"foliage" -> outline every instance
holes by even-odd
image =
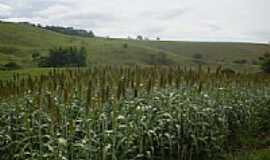
[[[128,48],[128,44],[126,43],[124,43],[123,46],[125,49]]]
[[[10,54],[15,54],[19,52],[19,51],[16,47],[4,46],[0,46],[0,52]]]
[[[228,156],[227,160],[269,160],[270,158],[270,151],[266,149],[260,149],[262,150],[258,150],[247,152],[243,151],[235,154],[233,155]]]
[[[57,48],[50,49],[49,56],[47,57],[39,57],[38,61],[38,65],[41,67],[63,67],[82,66],[86,66],[86,62],[87,58],[86,57],[87,53],[85,48],[83,47],[79,48],[75,47],[72,47],[66,48],[59,47]]]
[[[145,61],[147,64],[152,65],[174,65],[175,63],[173,60],[169,59],[167,55],[165,54],[167,53],[161,52],[157,53],[159,54],[153,55],[151,57]]]
[[[143,40],[143,36],[142,35],[138,35],[136,39],[139,40]]]
[[[237,73],[232,69],[228,68],[225,68],[221,70],[221,73],[228,75]]]
[[[265,73],[270,73],[270,58],[266,60],[262,63],[261,67],[262,69]]]
[[[68,27],[52,26],[47,26],[43,28],[45,29],[57,32],[64,34],[75,36],[85,37],[89,37],[92,38],[96,36],[94,34],[93,31],[89,31],[80,29],[75,29],[72,27]]]
[[[196,59],[202,59],[203,57],[203,55],[199,53],[197,53],[193,55],[193,58]]]
[[[259,57],[259,59],[261,62],[261,69],[266,73],[270,73],[270,53],[266,52],[263,56],[264,57]]]
[[[3,66],[6,70],[14,70],[19,69],[22,67],[15,62],[10,62],[6,64]]]
[[[52,70],[46,75],[23,77],[14,73],[13,80],[5,81],[0,81],[0,159],[68,159],[72,160],[83,159],[103,160],[112,159],[124,160],[128,159],[141,160],[149,159],[156,160],[166,159],[191,160],[210,160],[223,159],[228,152],[238,150],[242,147],[241,138],[245,135],[255,136],[262,132],[262,128],[266,133],[265,125],[269,116],[268,112],[270,97],[269,77],[265,75],[241,74],[223,74],[220,67],[215,71],[200,69],[194,70],[179,66],[169,67],[128,67],[99,66],[86,69],[70,69]]]
[[[32,54],[32,61],[37,64],[38,62],[39,64],[40,58],[40,53],[36,51],[35,50]]]
[[[233,62],[237,64],[246,64],[247,62],[247,60],[243,59],[241,60],[234,60]]]

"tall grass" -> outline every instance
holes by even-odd
[[[211,160],[223,159],[225,154],[241,148],[241,136],[252,135],[269,131],[266,112],[270,106],[270,90],[269,77],[265,75],[237,74],[223,74],[220,68],[215,71],[211,71],[203,68],[196,70],[178,67],[119,67],[105,66],[82,69],[52,70],[49,74],[36,77],[29,76],[25,78],[15,74],[12,81],[0,81],[0,159],[67,159],[71,160],[86,159],[100,160],[149,159],[158,160],[168,159],[191,160]]]

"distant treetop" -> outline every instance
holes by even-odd
[[[90,31],[80,29],[76,29],[72,27],[68,27],[52,26],[45,26],[47,27],[42,27],[42,28],[53,31],[58,32],[64,34],[76,36],[86,37],[90,37],[92,38],[96,36],[94,34],[93,31],[90,30]]]
[[[49,30],[60,33],[68,35],[84,37],[88,37],[92,38],[96,36],[94,34],[91,30],[89,31],[81,29],[76,29],[72,27],[53,26],[46,26],[44,27],[40,24],[33,24],[29,22],[19,22],[19,24],[29,25],[32,26],[44,29]]]

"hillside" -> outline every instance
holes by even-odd
[[[32,53],[37,51],[43,54],[47,54],[49,49],[55,46],[83,46],[87,48],[89,64],[151,64],[153,57],[163,53],[169,61],[174,64],[181,64],[190,65],[199,63],[214,66],[221,64],[234,69],[252,69],[256,70],[257,67],[253,61],[263,54],[267,51],[270,51],[270,46],[262,44],[234,43],[187,42],[159,41],[143,41],[119,39],[93,38],[85,38],[65,35],[24,24],[1,22],[0,25],[0,65],[12,61],[16,62],[24,67],[33,67],[32,59],[31,57]],[[238,64],[233,61],[246,60],[247,64]],[[195,54],[200,54],[202,58],[198,59],[193,58]]]

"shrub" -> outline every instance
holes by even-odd
[[[229,75],[231,74],[235,74],[235,71],[234,70],[229,68],[224,68],[226,69],[221,70],[221,73]]]
[[[270,58],[270,53],[268,52],[267,51],[264,55],[265,58]]]
[[[72,27],[68,27],[52,26],[47,26],[43,28],[45,29],[57,32],[64,34],[83,37],[88,37],[92,38],[96,36],[94,35],[93,31],[89,31],[80,29],[75,29]]]
[[[1,46],[0,48],[0,52],[7,54],[14,54],[18,52],[19,50],[17,48],[13,47],[5,46]]]
[[[254,65],[258,65],[259,64],[258,61],[254,60],[252,60],[252,64]]]
[[[203,57],[203,55],[199,53],[197,53],[193,55],[193,58],[196,59],[202,59]]]
[[[86,66],[86,60],[87,60],[86,56],[87,52],[85,48],[83,47],[79,48],[75,47],[72,47],[66,48],[59,47],[57,48],[50,49],[48,57],[40,57],[38,60],[38,65],[41,67],[71,67],[80,66],[78,67]]]
[[[6,64],[5,63],[4,68],[6,68],[8,70],[12,70],[19,69],[22,67],[15,62],[10,62]]]
[[[138,35],[136,39],[139,40],[143,40],[143,36],[139,35]]]
[[[0,66],[0,70],[6,70],[6,69],[1,63]]]
[[[262,63],[261,67],[262,69],[265,73],[270,73],[270,58],[266,60]]]
[[[241,60],[237,60],[233,61],[234,63],[239,64],[246,64],[247,62],[247,60],[243,59]]]
[[[270,73],[270,53],[266,52],[263,56],[264,57],[259,57],[259,59],[261,62],[261,69],[266,73]]]
[[[126,43],[124,43],[123,46],[125,49],[128,48],[128,44]]]
[[[150,58],[146,60],[146,63],[150,65],[171,65],[175,64],[175,62],[167,57],[166,53],[162,52],[160,52],[156,54],[149,57]]]

